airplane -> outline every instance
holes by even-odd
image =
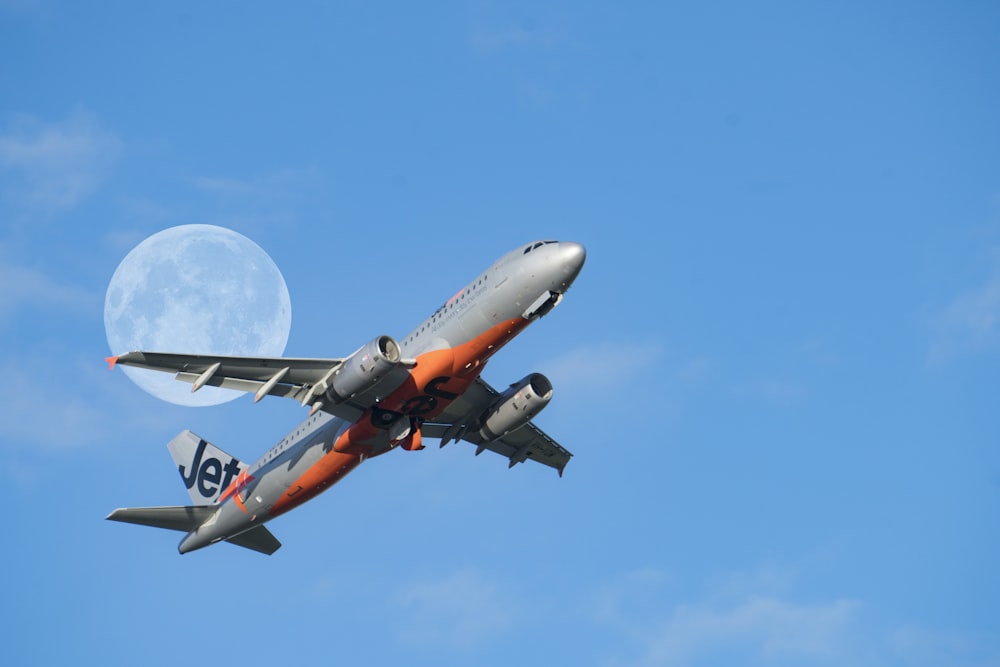
[[[586,248],[574,242],[536,241],[506,253],[399,341],[388,335],[379,335],[346,358],[264,358],[136,351],[105,358],[112,370],[118,364],[172,373],[197,391],[206,385],[254,393],[254,403],[268,396],[291,398],[310,408],[307,418],[254,463],[247,465],[186,429],[168,443],[168,448],[194,504],[185,506],[119,508],[106,519],[184,532],[177,549],[181,555],[222,541],[269,555],[282,545],[264,524],[319,495],[367,460],[397,448],[409,451],[424,450],[423,438],[440,439],[440,448],[455,440],[473,444],[477,456],[488,449],[508,459],[509,468],[529,460],[554,468],[561,476],[572,454],[531,422],[553,397],[553,385],[542,373],[532,373],[499,392],[479,377],[490,358],[534,321],[548,314],[562,299],[586,262]]]

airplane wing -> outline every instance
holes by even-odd
[[[111,366],[118,364],[159,371],[175,373],[176,379],[191,383],[194,390],[207,386],[221,387],[255,394],[255,402],[268,395],[291,398],[308,405],[314,398],[312,389],[332,376],[345,362],[344,358],[319,359],[197,355],[136,351],[107,358]],[[373,397],[362,395],[340,403],[320,406],[323,410],[352,421],[360,419]]]
[[[529,459],[557,469],[560,477],[572,454],[531,422],[495,440],[486,441],[480,436],[477,419],[486,412],[501,395],[483,380],[477,379],[466,392],[452,402],[444,412],[432,421],[424,422],[421,427],[421,436],[441,439],[441,448],[452,440],[464,440],[477,446],[476,456],[488,449],[508,459],[510,468]]]
[[[291,398],[351,421],[356,421],[376,402],[377,390],[363,391],[344,401],[327,404],[318,401],[313,389],[323,386],[348,359],[290,358],[197,355],[135,351],[106,359],[113,366],[119,364],[159,371],[175,373],[176,379],[191,383],[194,390],[207,386],[221,387],[255,394],[255,401],[269,395]],[[507,458],[511,467],[530,459],[556,469],[561,475],[572,454],[531,422],[494,440],[484,440],[479,433],[478,419],[500,398],[500,393],[478,378],[466,392],[457,398],[433,421],[423,422],[420,433],[427,437],[440,438],[443,446],[452,440],[464,440],[477,446],[476,455],[488,449]],[[413,361],[404,360],[394,372],[408,373]]]

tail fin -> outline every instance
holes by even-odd
[[[188,430],[184,430],[167,444],[168,448],[194,504],[198,506],[206,506],[215,503],[221,494],[248,466]]]

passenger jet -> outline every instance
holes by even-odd
[[[106,519],[185,532],[177,550],[182,554],[223,541],[270,555],[282,545],[263,524],[324,492],[366,460],[398,448],[410,451],[423,449],[424,438],[438,438],[442,447],[454,440],[473,444],[477,456],[487,449],[508,459],[510,467],[529,460],[552,467],[561,475],[572,454],[531,422],[553,397],[552,383],[540,373],[532,373],[500,392],[479,377],[491,357],[535,320],[549,313],[560,301],[581,270],[586,256],[584,246],[572,242],[539,241],[518,248],[501,257],[400,341],[386,335],[378,336],[346,358],[262,358],[135,351],[107,358],[111,368],[118,364],[175,373],[176,379],[191,383],[193,392],[207,385],[253,393],[255,403],[268,395],[294,399],[309,408],[308,418],[250,466],[243,463],[186,429],[167,444],[194,504],[188,506],[123,508],[113,511]]]

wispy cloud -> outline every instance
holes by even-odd
[[[91,446],[104,440],[108,434],[106,423],[107,411],[98,408],[99,392],[91,390],[98,385],[97,375],[101,364],[93,363],[86,365],[74,363],[66,364],[64,357],[59,364],[49,358],[37,355],[31,358],[20,357],[0,363],[0,375],[5,379],[0,385],[0,420],[4,425],[4,438],[0,439],[8,447],[27,447],[36,451],[40,448],[57,451]]]
[[[639,342],[621,342],[600,343],[576,347],[546,362],[541,370],[559,387],[572,387],[574,391],[588,392],[624,386],[640,373],[647,372],[662,360],[663,352],[662,346],[655,341]]]
[[[210,206],[203,222],[228,226],[267,225],[296,221],[302,208],[324,193],[324,175],[320,169],[313,167],[279,169],[242,178],[223,175],[201,176],[193,180],[194,187],[205,196]]]
[[[929,358],[932,364],[940,364],[966,353],[978,351],[995,345],[1000,337],[1000,257],[993,264],[991,275],[982,283],[959,294],[937,314],[933,321],[934,337],[930,349]]]
[[[495,8],[483,7],[480,11],[481,15],[469,33],[468,42],[471,52],[485,60],[504,59],[522,63],[523,69],[514,68],[521,73],[514,80],[514,91],[519,99],[530,108],[546,112],[551,110],[567,95],[562,75],[563,70],[558,57],[561,52],[574,45],[568,17],[553,15],[511,17],[499,15],[510,11],[504,4]]]
[[[407,642],[451,649],[470,649],[505,633],[511,625],[515,615],[512,601],[505,597],[497,583],[476,570],[464,570],[441,579],[410,584],[399,591],[396,597],[400,606],[405,612],[408,622],[401,625],[400,638]]]
[[[0,0],[0,10],[16,13],[31,14],[39,13],[44,9],[44,4],[42,0]]]
[[[102,127],[92,115],[79,111],[64,121],[47,123],[30,116],[17,116],[9,124],[5,132],[0,135],[0,168],[9,174],[3,192],[4,198],[35,214],[52,214],[72,208],[98,188],[122,153],[125,145],[116,135]]]
[[[979,667],[997,667],[1000,663],[1000,654],[982,650],[992,638],[951,631],[942,631],[924,627],[910,626],[898,629],[892,633],[889,642],[892,653],[900,658],[899,663],[914,667],[936,667],[940,665],[967,665]]]
[[[99,309],[101,296],[76,285],[60,282],[39,270],[10,263],[0,256],[0,323],[14,323],[13,314],[25,307],[39,309],[53,309],[83,312]]]
[[[837,664],[845,657],[842,652],[843,640],[859,606],[855,601],[839,600],[825,604],[798,604],[769,597],[757,597],[742,601],[731,607],[713,607],[705,605],[680,606],[648,636],[642,662],[646,664],[683,664],[703,655],[717,651],[735,649],[757,658],[800,658],[814,664],[816,660]]]
[[[609,341],[583,345],[567,350],[558,356],[540,361],[538,367],[553,383],[558,397],[558,405],[572,406],[576,401],[590,402],[596,396],[617,396],[637,410],[654,410],[658,420],[675,421],[718,380],[718,367],[714,360],[705,356],[682,356],[669,350],[667,344],[654,339],[634,341]]]
[[[879,610],[871,610],[859,600],[842,597],[804,601],[796,591],[799,575],[794,569],[765,567],[758,570],[715,577],[702,595],[686,599],[675,594],[675,579],[663,571],[648,569],[620,574],[596,593],[594,619],[597,624],[620,634],[625,647],[608,664],[656,667],[663,664],[675,667],[709,664],[774,665],[940,665],[973,666],[1000,665],[994,638],[964,632],[942,631],[923,627],[879,624],[872,621]]]
[[[469,42],[475,51],[482,53],[490,53],[509,49],[536,48],[551,49],[568,42],[568,33],[563,29],[555,26],[539,27],[533,22],[512,22],[504,25],[474,30],[470,35]]]
[[[195,179],[195,186],[200,190],[204,192],[226,196],[245,196],[254,192],[254,185],[249,182],[231,178],[211,177],[202,176]]]
[[[785,378],[768,378],[739,384],[734,388],[737,395],[753,401],[758,401],[774,407],[787,408],[799,405],[808,398],[808,388],[799,381]]]
[[[258,203],[262,201],[280,201],[293,200],[304,191],[319,188],[323,179],[321,170],[313,167],[278,169],[246,178],[237,178],[226,176],[199,176],[194,181],[195,187],[204,193],[222,197],[251,200]]]
[[[134,437],[161,437],[164,430],[174,428],[177,414],[167,410],[150,412],[148,398],[122,376],[117,377],[101,359],[103,351],[89,350],[83,356],[70,353],[55,342],[44,350],[20,354],[0,361],[0,418],[4,428],[0,443],[0,456],[10,457],[29,451],[37,462],[74,450],[78,451],[103,447],[129,433]],[[21,473],[32,473],[31,465],[26,463]],[[0,477],[11,471],[0,465]]]
[[[723,591],[713,591],[700,600],[689,602],[669,599],[667,588],[670,578],[664,574],[649,570],[623,576],[602,590],[597,607],[600,621],[614,626],[626,634],[634,649],[632,664],[681,666],[701,663],[707,659],[738,655],[740,665],[800,660],[813,664],[842,664],[845,641],[851,633],[860,605],[857,601],[841,599],[823,603],[800,603],[788,600],[775,590],[773,571],[759,577],[743,578],[743,585],[734,586],[730,580]]]
[[[986,284],[965,293],[956,298],[945,311],[944,321],[947,326],[964,332],[978,340],[992,337],[997,331],[997,325],[1000,320],[1000,275],[995,275]]]

